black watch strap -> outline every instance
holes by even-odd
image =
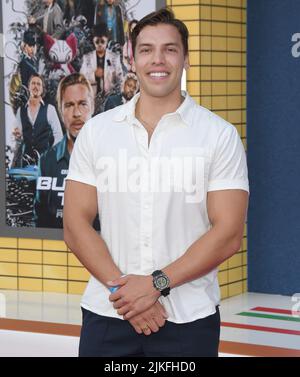
[[[156,277],[162,274],[162,271],[160,270],[155,270],[152,274],[153,277]]]
[[[166,297],[167,296],[170,294],[170,287],[166,288],[161,291],[162,296]]]
[[[169,279],[167,276],[163,271],[159,270],[155,270],[152,274],[153,278],[153,285],[156,289],[160,291],[161,295],[165,297],[169,295],[170,294]],[[159,277],[161,277],[160,276],[166,279],[168,286],[167,287],[162,289],[156,284],[155,283],[155,279]]]

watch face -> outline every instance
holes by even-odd
[[[159,276],[156,280],[156,284],[158,289],[161,290],[167,287],[168,285],[168,279],[164,276]]]

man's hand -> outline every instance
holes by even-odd
[[[153,306],[161,294],[153,287],[153,279],[151,275],[146,276],[138,275],[129,275],[106,283],[109,286],[119,286],[120,288],[114,293],[109,296],[109,300],[113,303],[114,308],[117,309],[118,314],[124,316],[124,319],[128,320],[140,313],[141,313]]]
[[[12,134],[17,141],[22,139],[22,131],[17,127],[15,127],[12,132]]]
[[[161,327],[163,327],[168,316],[163,306],[157,301],[153,306],[142,313],[137,315],[133,317],[129,320],[130,323],[134,328],[137,333],[140,334],[144,333],[145,335],[149,335],[153,332],[158,332]]]

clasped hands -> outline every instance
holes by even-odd
[[[107,282],[107,285],[111,287],[115,286],[119,286],[118,290],[110,295],[109,299],[112,303],[118,314],[123,316],[124,319],[129,321],[131,324],[139,334],[144,333],[145,335],[149,335],[153,332],[158,332],[160,327],[163,327],[168,316],[165,310],[158,300],[160,293],[154,288],[151,275],[146,276],[129,274],[113,281]]]

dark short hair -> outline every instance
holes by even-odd
[[[108,35],[108,31],[106,23],[102,22],[100,22],[100,23],[94,26],[92,30],[92,36],[95,37],[103,37],[103,36],[107,37]]]
[[[128,32],[131,39],[131,28],[133,24],[137,24],[138,22],[138,20],[136,19],[132,19],[128,24]]]
[[[173,11],[169,7],[165,7],[157,11],[151,13],[142,18],[137,24],[132,32],[131,37],[133,53],[135,56],[135,50],[137,42],[137,38],[141,31],[147,26],[155,26],[161,24],[173,25],[177,29],[181,36],[184,52],[186,56],[188,53],[188,41],[189,33],[187,28],[185,24],[180,20],[175,18]]]
[[[37,44],[36,40],[36,36],[34,32],[29,30],[27,30],[24,32],[23,39],[24,44],[26,44],[30,46],[35,46]]]

